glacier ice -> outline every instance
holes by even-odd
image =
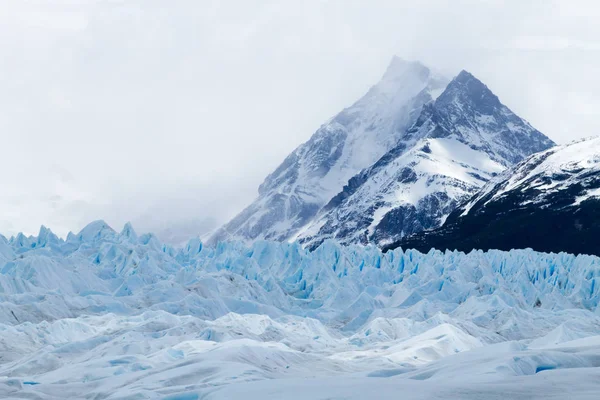
[[[221,243],[209,247],[196,238],[180,249],[162,243],[152,234],[137,234],[129,224],[119,233],[100,220],[63,240],[43,226],[38,237],[0,238],[0,398],[105,398],[109,399],[256,398],[363,398],[376,387],[382,398],[395,398],[401,389],[411,399],[492,397],[510,388],[517,398],[551,398],[558,393],[565,398],[592,398],[600,392],[600,319],[598,314],[600,257],[537,253],[531,250],[454,252],[395,250],[384,253],[374,246],[343,246],[328,240],[311,253],[296,243],[257,241],[249,247],[241,243]],[[546,388],[548,378],[554,382],[554,393]]]

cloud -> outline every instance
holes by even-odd
[[[521,36],[514,39],[513,48],[521,50],[528,50],[559,51],[572,50],[593,51],[600,51],[600,40],[595,41],[571,39],[567,37],[537,36]]]
[[[484,81],[508,106],[558,142],[600,133],[600,120],[590,117],[591,106],[599,103],[600,83],[596,78],[600,62],[598,17],[599,8],[595,1],[385,1],[236,1],[96,1],[72,0],[30,1],[8,0],[0,14],[0,111],[1,168],[5,173],[0,176],[0,233],[13,234],[20,230],[34,234],[42,223],[62,233],[80,228],[92,219],[102,218],[117,226],[131,219],[149,230],[190,221],[225,221],[252,200],[262,179],[327,119],[360,97],[381,75],[393,54],[420,60],[452,76],[464,67]],[[55,171],[68,171],[70,179]]]

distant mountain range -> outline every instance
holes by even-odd
[[[259,197],[237,216],[214,234],[208,242],[266,239],[284,241],[298,241],[308,248],[315,248],[327,239],[335,239],[343,244],[358,243],[385,246],[409,235],[440,226],[454,209],[473,195],[490,179],[532,154],[555,146],[552,141],[511,111],[477,78],[465,71],[449,81],[418,62],[408,62],[394,57],[382,79],[363,98],[328,121],[306,142],[293,151],[259,188]]]

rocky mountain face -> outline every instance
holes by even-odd
[[[596,137],[556,147],[534,155],[490,181],[473,197],[450,214],[445,224],[439,229],[408,237],[389,246],[394,248],[399,246],[427,251],[432,248],[468,251],[475,249],[497,249],[532,248],[539,251],[579,253],[600,255],[600,166],[600,138]]]
[[[396,145],[371,166],[350,179],[348,183],[321,211],[317,217],[297,235],[299,241],[310,248],[314,248],[331,237],[343,243],[373,243],[383,246],[410,234],[438,227],[455,208],[471,196],[492,177],[531,154],[554,146],[553,142],[511,111],[481,82],[468,72],[463,71],[453,79],[437,99],[425,105],[415,123],[401,135]]]
[[[367,94],[353,105],[338,114],[319,128],[309,140],[292,152],[274,172],[270,174],[260,186],[258,198],[236,217],[211,236],[210,241],[270,239],[277,240],[288,240],[313,219],[320,209],[342,190],[346,182],[361,170],[370,166],[395,146],[407,129],[415,123],[424,105],[430,102],[446,87],[447,81],[420,63],[407,61],[394,57],[380,82],[371,88]]]

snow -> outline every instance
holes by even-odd
[[[376,84],[360,99],[321,126],[306,143],[300,145],[261,185],[258,198],[236,217],[213,235],[209,241],[214,244],[220,240],[250,241],[260,239],[290,240],[298,236],[319,210],[341,191],[350,178],[374,163],[388,151],[395,146],[408,127],[414,123],[423,105],[433,100],[431,93],[440,91],[446,86],[447,80],[420,63],[394,57],[380,81]]]
[[[600,136],[582,139],[535,154],[491,180],[465,205],[461,216],[467,215],[475,204],[485,198],[485,205],[509,192],[517,190],[524,191],[531,188],[536,189],[540,193],[536,196],[535,203],[541,203],[551,195],[575,185],[595,184],[592,178],[600,172]],[[600,197],[600,190],[596,188],[590,188],[582,195],[577,197],[572,205],[578,205],[590,198]]]
[[[599,198],[600,196],[600,188],[597,188],[586,191],[585,195],[577,197],[575,203],[574,201],[574,205],[578,205],[582,203],[584,201],[591,198]]]
[[[248,247],[240,243],[219,243],[212,248],[195,239],[179,250],[161,242],[153,235],[137,234],[129,223],[120,233],[98,220],[64,241],[43,227],[37,237],[0,238],[0,398],[210,399],[327,398],[362,399],[376,392],[378,398],[397,398],[400,390],[406,399],[554,398],[593,399],[600,393],[600,284],[600,257],[537,253],[530,250],[459,253],[432,251],[427,254],[399,249],[384,254],[374,246],[342,246],[329,240],[311,253],[296,243],[258,241]]]
[[[450,201],[461,202],[482,185],[495,174],[503,171],[505,167],[490,157],[487,153],[475,150],[468,145],[452,138],[420,139],[406,152],[371,176],[369,180],[341,207],[322,215],[306,228],[301,231],[294,239],[305,239],[304,245],[320,238],[319,231],[325,226],[335,225],[335,220],[341,219],[353,220],[351,214],[368,215],[373,204],[379,204],[371,216],[371,224],[364,230],[370,235],[388,212],[406,204],[418,206],[420,201],[428,196],[443,193]],[[415,181],[407,182],[398,177],[407,169],[413,170],[415,177]],[[345,242],[357,242],[363,231],[357,228],[352,237],[344,237]],[[442,220],[448,215],[442,215]]]
[[[551,147],[554,143],[503,105],[487,87],[468,72],[464,71],[454,78],[434,100],[423,107],[415,123],[402,134],[396,145],[376,162],[356,175],[336,198],[334,206],[323,208],[304,228],[290,237],[313,249],[328,238],[346,243],[372,243],[380,246],[400,240],[404,236],[439,227],[454,209],[475,194],[490,179],[531,154]],[[360,150],[366,146],[352,147]]]

